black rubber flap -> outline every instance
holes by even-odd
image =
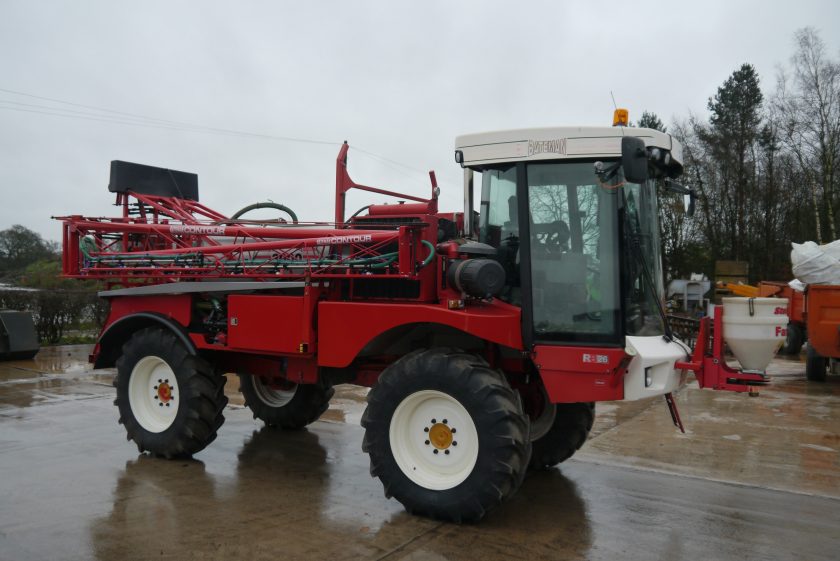
[[[4,359],[15,358],[30,358],[39,351],[39,345],[37,333],[31,313],[25,312],[2,310],[0,314],[0,358]]]

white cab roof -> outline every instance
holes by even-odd
[[[669,134],[646,128],[616,127],[550,127],[487,132],[457,136],[454,148],[463,153],[463,167],[482,167],[489,164],[519,161],[568,159],[579,158],[613,158],[621,156],[621,136],[635,136],[641,138],[648,147],[656,147],[670,151],[672,159],[681,167],[683,163],[682,145]]]

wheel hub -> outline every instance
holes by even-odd
[[[452,430],[445,423],[435,423],[429,430],[429,439],[432,445],[438,450],[446,450],[452,445],[453,439]]]
[[[298,388],[297,384],[286,381],[278,383],[266,380],[259,376],[253,375],[252,381],[254,393],[262,403],[271,407],[282,407],[288,405],[295,396]]]
[[[389,429],[389,441],[394,459],[405,476],[415,483],[427,489],[438,490],[450,489],[460,484],[470,475],[478,459],[479,443],[478,432],[469,412],[457,399],[446,393],[435,390],[421,390],[406,397],[397,407],[392,416]]]
[[[161,382],[155,388],[157,392],[157,398],[161,403],[165,404],[170,402],[174,397],[172,393],[172,386],[169,385],[168,380]]]
[[[132,369],[129,381],[128,393],[130,409],[138,423],[146,430],[153,433],[159,433],[168,429],[176,418],[178,409],[178,398],[180,394],[175,373],[166,361],[159,357],[151,355],[139,360]]]

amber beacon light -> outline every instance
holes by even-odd
[[[625,127],[629,125],[629,113],[627,109],[618,108],[614,110],[613,126],[625,126]]]

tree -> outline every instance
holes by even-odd
[[[754,151],[762,119],[763,94],[760,89],[758,75],[751,64],[743,64],[738,70],[734,71],[708,102],[708,108],[711,113],[708,125],[697,126],[695,130],[709,157],[711,165],[707,196],[714,202],[713,209],[716,214],[709,225],[717,231],[708,236],[720,240],[718,257],[739,260],[747,258],[747,241],[752,233],[752,221],[757,215],[755,203],[757,199],[756,174]]]
[[[55,243],[45,241],[39,234],[21,225],[16,225],[0,232],[0,272],[10,273],[22,270],[29,264],[46,259],[55,259],[58,255],[57,248]]]
[[[659,207],[659,217],[661,229],[661,241],[663,261],[662,265],[666,283],[670,278],[677,278],[681,273],[675,269],[674,264],[681,259],[681,254],[685,216],[682,207],[682,197],[665,190],[663,182],[659,181],[657,187],[660,202]],[[667,128],[658,116],[652,112],[644,111],[635,126],[666,132]]]
[[[721,259],[749,260],[751,281],[790,279],[790,242],[814,239],[821,243],[840,237],[838,215],[840,207],[840,59],[828,56],[818,33],[809,27],[795,32],[795,51],[789,69],[780,73],[776,93],[765,104],[757,73],[751,65],[745,64],[736,69],[708,101],[709,120],[693,115],[672,125],[672,134],[683,143],[684,182],[696,190],[699,196],[697,215],[679,227],[679,207],[665,194],[662,198],[662,220],[664,253],[670,274],[679,276],[702,269],[711,275],[714,261]],[[639,123],[649,127],[658,123],[651,117],[644,114]]]
[[[655,113],[646,111],[644,111],[636,126],[643,128],[649,128],[663,132],[667,132],[667,128]]]
[[[687,217],[683,196],[669,191],[662,185],[658,185],[660,204],[659,211],[663,260],[663,270],[667,280],[686,278],[693,272],[708,272],[708,258],[704,245],[700,241],[701,236],[700,232],[701,228],[700,216]],[[689,123],[677,122],[674,126],[674,136],[679,138],[683,144],[684,166],[687,172],[679,181],[688,185],[695,186],[690,170],[699,168],[692,166],[692,146],[688,144],[688,133]],[[649,125],[658,122],[664,132],[665,128],[654,114],[645,113],[640,123],[649,115],[646,121]]]
[[[816,240],[820,243],[824,240],[831,241],[838,237],[836,212],[840,191],[838,165],[840,161],[840,61],[829,59],[825,52],[825,46],[815,29],[809,27],[797,31],[795,35],[796,53],[791,57],[792,77],[783,71],[779,75],[775,107],[781,119],[782,135],[785,145],[798,163],[813,208]]]
[[[96,283],[89,281],[79,281],[75,279],[62,278],[61,262],[56,259],[50,259],[48,260],[40,260],[30,264],[26,267],[19,279],[19,284],[24,287],[48,290],[56,290],[60,289],[67,290],[94,290],[96,287]]]

